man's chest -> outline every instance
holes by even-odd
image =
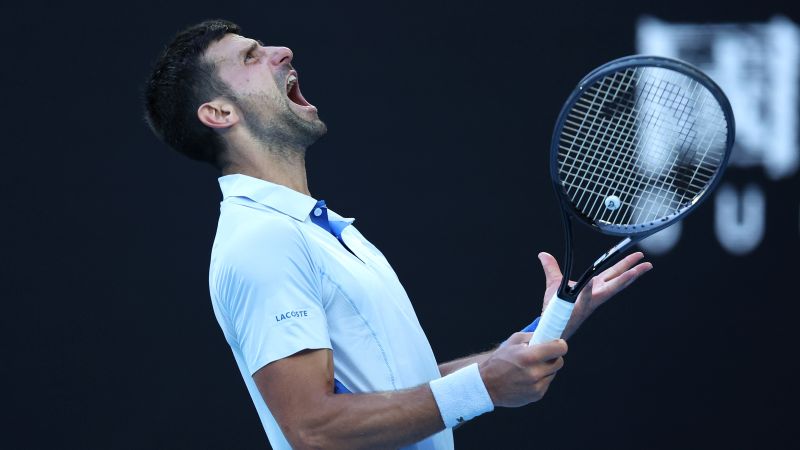
[[[394,271],[385,258],[377,249],[355,230],[347,229],[341,234],[344,244],[332,236],[317,232],[313,237],[313,245],[318,251],[315,257],[319,271],[320,289],[323,304],[329,317],[329,322],[358,313],[363,319],[381,322],[390,317],[412,319],[413,324],[418,325],[415,313],[406,292]]]

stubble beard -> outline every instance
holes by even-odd
[[[244,114],[244,119],[253,136],[266,147],[279,154],[286,157],[304,156],[307,149],[327,132],[327,126],[318,118],[311,120],[298,116],[289,106],[286,99],[275,99],[263,94],[259,94],[236,99],[238,105]],[[277,107],[270,108],[270,104]]]

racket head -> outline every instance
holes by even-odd
[[[551,141],[550,171],[554,188],[562,206],[581,222],[605,234],[645,237],[683,218],[705,200],[717,185],[728,163],[735,136],[735,121],[728,99],[716,83],[696,67],[678,60],[654,56],[635,55],[614,60],[595,69],[582,79],[567,99],[558,117]]]

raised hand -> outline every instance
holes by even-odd
[[[639,263],[644,257],[643,252],[636,252],[624,258],[616,264],[592,278],[579,295],[567,326],[562,335],[563,340],[572,336],[585,319],[589,317],[595,309],[631,284],[642,275],[652,269],[653,265],[649,262]],[[550,300],[556,293],[563,277],[561,270],[555,258],[546,252],[542,252],[538,256],[545,273],[545,291],[542,311],[546,307]],[[574,285],[574,281],[570,281],[570,286]]]

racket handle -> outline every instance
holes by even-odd
[[[550,301],[542,316],[530,342],[529,345],[539,344],[556,340],[560,338],[568,322],[575,304],[564,300],[562,300],[556,293]]]

